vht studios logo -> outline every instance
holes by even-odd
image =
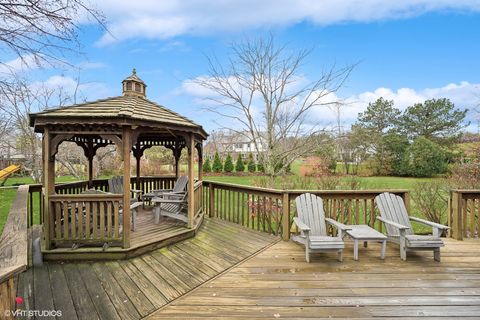
[[[5,316],[8,317],[15,317],[13,318],[20,317],[61,317],[62,315],[62,311],[60,310],[31,310],[29,309],[25,310],[19,309],[15,309],[17,310],[5,310]],[[17,306],[18,307],[22,305],[24,301],[22,297],[16,297],[15,301]]]

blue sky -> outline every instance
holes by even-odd
[[[409,0],[398,2],[373,0],[357,1],[263,1],[169,1],[137,0],[134,5],[125,1],[101,1],[99,8],[105,12],[113,38],[101,29],[82,20],[81,37],[84,55],[69,57],[72,63],[81,66],[82,93],[89,100],[121,94],[120,81],[131,73],[131,69],[135,67],[139,76],[147,83],[149,98],[195,120],[209,130],[217,128],[210,116],[201,110],[202,94],[189,87],[188,80],[207,74],[206,54],[214,54],[223,60],[229,52],[228,46],[233,42],[273,32],[280,44],[287,43],[290,49],[314,48],[303,70],[303,76],[312,80],[319,76],[322,69],[335,63],[340,66],[359,62],[345,86],[336,96],[349,102],[342,115],[345,125],[351,123],[359,112],[365,109],[366,105],[380,96],[395,100],[397,106],[402,109],[413,103],[436,97],[448,97],[460,108],[474,108],[480,101],[480,1],[449,1]],[[75,75],[71,70],[39,69],[32,74],[37,81],[68,84]],[[334,119],[329,109],[317,110],[314,117],[326,125]]]

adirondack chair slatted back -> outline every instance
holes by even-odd
[[[299,196],[295,199],[298,217],[311,229],[310,235],[317,236],[327,236],[327,230],[325,220],[325,216],[322,198],[309,193],[306,193]]]
[[[121,176],[114,176],[108,180],[109,188],[109,192],[116,194],[123,194],[123,177]]]
[[[403,200],[401,197],[391,193],[386,192],[379,195],[375,198],[375,202],[379,210],[382,217],[410,228],[404,233],[409,234],[413,234],[412,227],[409,218],[408,213]],[[388,236],[399,236],[399,232],[398,229],[392,226],[385,224]]]
[[[177,180],[172,191],[175,192],[181,192],[185,191],[188,181],[188,176],[180,176]]]

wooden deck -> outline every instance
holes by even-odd
[[[205,282],[258,251],[280,239],[276,237],[253,231],[216,219],[206,219],[195,237],[129,260],[102,262],[73,262],[67,263],[47,262],[41,267],[35,267],[20,275],[18,284],[17,295],[26,299],[20,309],[43,310],[62,310],[62,319],[138,319],[148,315],[166,304]]]
[[[177,220],[166,217],[161,217],[159,225],[154,223],[154,216],[152,212],[152,208],[147,206],[143,209],[139,208],[137,219],[137,226],[135,231],[131,231],[131,239],[130,248],[126,249],[119,247],[112,246],[105,250],[101,247],[78,248],[73,250],[70,248],[59,248],[48,250],[43,250],[45,260],[74,260],[97,259],[103,260],[112,259],[116,260],[134,257],[153,250],[193,237],[200,227],[202,216],[195,223],[193,229],[187,228],[185,223]]]
[[[380,245],[375,243],[366,248],[360,247],[359,261],[353,261],[353,243],[347,244],[343,263],[336,261],[336,254],[315,254],[311,264],[305,263],[304,248],[290,242],[280,242],[179,299],[151,315],[148,319],[230,319],[234,318],[253,319],[277,318],[282,319],[331,318],[364,319],[377,317],[410,319],[417,318],[480,318],[480,240],[460,241],[446,239],[446,247],[442,249],[442,263],[434,262],[432,252],[409,253],[407,261],[400,261],[398,247],[388,243],[387,256],[384,261],[380,259]]]

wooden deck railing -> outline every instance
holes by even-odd
[[[262,188],[215,182],[204,181],[204,212],[210,216],[226,220],[257,230],[281,236],[285,239],[289,239],[293,218],[296,214],[294,199],[302,193],[308,192],[322,197],[324,201],[324,208],[327,216],[347,224],[366,224],[381,231],[383,226],[376,221],[377,210],[374,204],[374,198],[381,193],[388,191],[401,196],[405,201],[407,208],[411,205],[408,190],[354,190],[350,191],[338,190],[329,191],[317,190],[283,190]]]
[[[0,238],[0,318],[5,319],[14,319],[10,312],[15,310],[16,284],[15,281],[17,274],[27,269],[28,263],[28,215],[27,215],[29,203],[29,186],[23,185],[18,188],[15,199],[12,205],[2,234]]]
[[[463,240],[463,238],[478,238],[480,235],[480,190],[451,190],[450,194],[449,207],[448,224],[451,228],[450,232],[450,236],[458,240]]]

